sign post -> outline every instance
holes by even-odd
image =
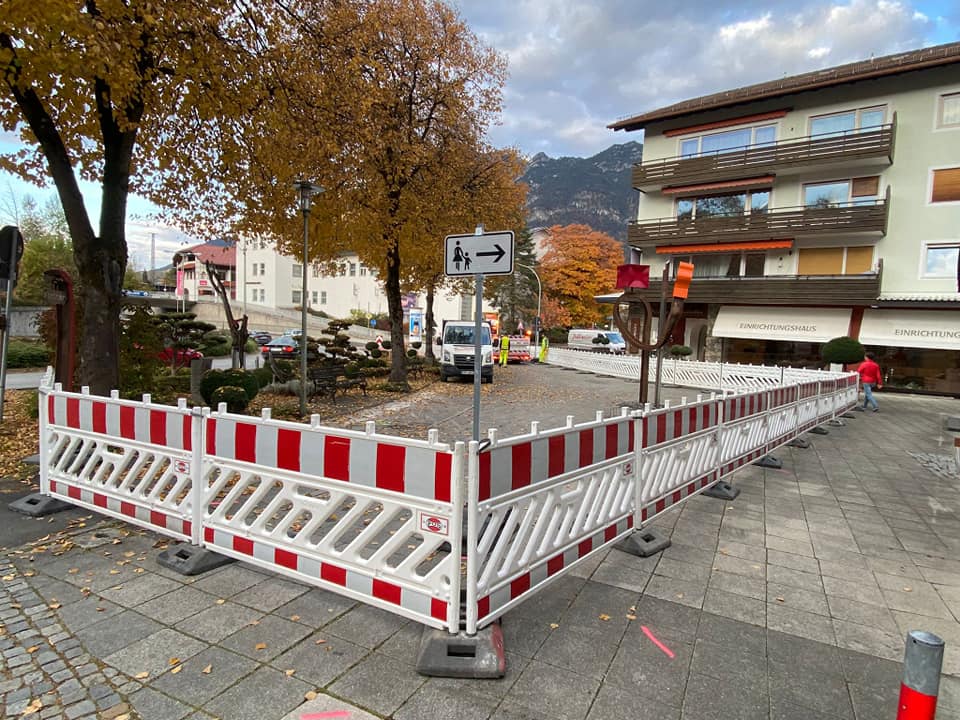
[[[452,277],[475,276],[474,370],[473,411],[473,440],[479,441],[480,421],[480,393],[482,378],[482,355],[483,291],[484,275],[512,275],[514,262],[514,235],[513,231],[484,233],[484,225],[478,224],[473,235],[450,235],[445,238],[445,275]]]

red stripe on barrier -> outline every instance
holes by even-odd
[[[80,488],[73,486],[67,486],[67,495],[73,499],[80,500],[82,496]]]
[[[702,423],[702,418],[703,406],[697,406],[689,409],[688,412],[688,421],[689,431],[692,432],[699,430]]]
[[[547,565],[548,576],[551,576],[561,571],[564,567],[564,557],[562,553],[549,559]]]
[[[665,499],[661,499],[655,502],[655,510],[658,514],[666,508]]]
[[[551,436],[548,441],[549,457],[549,466],[548,475],[552,477],[565,473],[565,435],[558,435],[556,436]]]
[[[435,598],[431,598],[431,617],[438,620],[445,621],[447,618],[448,611],[447,604],[445,601]]]
[[[332,479],[348,482],[350,478],[349,467],[351,439],[334,436],[327,436],[324,440],[324,452],[323,469],[324,475]]]
[[[592,552],[593,546],[592,538],[588,538],[578,543],[578,557],[582,558],[583,557],[591,552]]]
[[[342,586],[346,586],[346,569],[335,566],[324,562],[325,563],[321,563],[320,576],[323,580]]]
[[[250,423],[237,422],[235,425],[234,440],[234,459],[254,463],[257,461],[256,455],[256,447],[257,425]]]
[[[192,523],[189,521],[183,521],[182,526],[182,530],[183,534],[188,536],[192,535]]]
[[[167,522],[168,518],[165,514],[155,511],[150,511],[150,523],[159,527],[167,529]]]
[[[487,616],[490,612],[490,597],[486,595],[486,597],[479,599],[477,603],[478,611],[478,618],[482,618]]]
[[[479,454],[478,461],[478,496],[479,500],[488,500],[491,496],[491,454],[487,452]]]
[[[214,543],[215,534],[213,529],[209,527],[204,527],[204,541],[210,543]]]
[[[936,708],[938,700],[937,696],[932,696],[921,693],[901,683],[896,720],[934,720],[936,713]]]
[[[634,525],[634,519],[632,515],[627,517],[627,527],[631,529]]]
[[[444,502],[450,502],[451,494],[452,454],[437,452],[435,456],[434,481],[434,497],[437,501]]]
[[[606,451],[605,455],[606,459],[610,459],[619,455],[619,424],[611,424],[606,427]]]
[[[301,441],[302,435],[299,431],[283,428],[278,429],[277,444],[277,464],[278,468],[298,472],[301,470],[300,463]]]
[[[405,482],[404,478],[406,450],[404,446],[392,445],[384,443],[378,443],[376,453],[376,487],[383,489],[401,493],[405,492]]]
[[[656,433],[654,443],[658,444],[665,441],[667,438],[666,423],[666,413],[661,413],[656,416]]]
[[[108,500],[106,496],[99,493],[94,493],[93,498],[94,503],[96,506],[105,508],[108,507]]]
[[[633,419],[628,422],[628,451],[632,452],[635,448],[635,431],[636,423]]]
[[[206,452],[211,455],[217,454],[216,439],[216,428],[218,421],[207,418],[206,427]]]
[[[136,517],[136,506],[132,503],[124,501],[121,501],[120,506],[120,513],[129,517]]]
[[[517,489],[529,486],[531,482],[532,454],[532,447],[531,443],[527,442],[515,445],[511,449],[512,470],[511,479],[511,489]]]
[[[681,502],[679,501],[683,498],[682,491],[682,490],[678,490],[673,493],[672,498],[673,503]]]
[[[80,406],[79,399],[75,398],[66,398],[66,408],[67,426],[79,429],[80,427],[80,415],[79,410]]]
[[[55,404],[54,396],[50,395],[48,398],[47,408],[48,414],[48,422],[54,424],[56,423]]]
[[[150,442],[156,444],[163,446],[167,446],[166,424],[167,416],[166,412],[159,410],[149,410]]]
[[[295,553],[279,548],[275,548],[274,553],[274,562],[278,565],[293,570],[298,570],[298,557]]]
[[[373,579],[372,584],[372,596],[391,603],[400,606],[401,602],[402,591],[400,587],[392,583],[378,579]]]
[[[104,434],[107,432],[106,417],[106,404],[101,402],[94,402],[92,405],[92,416],[93,432]]]
[[[528,572],[512,581],[510,584],[511,599],[515,599],[530,589],[531,581],[530,573]]]
[[[594,439],[593,429],[579,431],[579,467],[585,467],[593,463],[594,451],[593,449]]]
[[[232,538],[232,547],[234,551],[253,556],[254,545],[253,541],[247,538],[243,538],[234,536]]]
[[[181,442],[183,450],[192,451],[192,417],[188,415],[183,416],[182,429],[182,437]]]
[[[605,529],[604,534],[604,541],[608,542],[615,538],[617,534],[617,529],[616,525],[611,525]]]
[[[136,439],[135,416],[135,408],[128,406],[120,406],[120,436],[127,439]]]

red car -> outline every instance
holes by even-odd
[[[175,368],[189,367],[192,359],[201,359],[204,357],[203,353],[197,350],[189,348],[176,349],[172,348],[165,348],[158,354],[158,358],[167,365],[173,364]]]

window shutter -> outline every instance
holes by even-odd
[[[960,168],[947,168],[949,169],[933,170],[933,186],[931,202],[947,202],[960,201]]]
[[[852,181],[852,198],[865,197],[873,197],[879,195],[879,176],[854,178]]]

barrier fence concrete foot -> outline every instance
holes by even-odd
[[[810,441],[805,438],[796,438],[788,443],[787,442],[787,446],[802,449],[808,449],[811,445]]]
[[[504,677],[506,670],[503,636],[500,624],[495,622],[469,637],[464,631],[454,635],[447,631],[424,627],[420,643],[416,666],[417,672],[425,676],[473,679],[495,679]]]
[[[159,565],[182,575],[189,576],[198,575],[237,561],[235,559],[213,552],[205,548],[192,545],[182,544],[163,550],[158,556],[157,561]]]
[[[703,494],[708,497],[729,501],[736,499],[740,493],[740,489],[728,482],[721,480],[708,489]]]
[[[843,419],[839,418],[835,418],[827,422],[832,426],[837,426],[841,427],[846,425],[846,423]]]
[[[64,511],[74,507],[72,504],[38,493],[33,493],[8,504],[10,510],[33,517],[40,517]]]
[[[766,455],[751,464],[761,467],[773,469],[782,469],[783,464],[781,460],[771,455]]]
[[[854,411],[857,412],[865,412],[865,410],[863,407],[857,406],[851,409]]]
[[[828,435],[829,433],[828,429],[818,426],[813,428],[809,431],[811,434],[824,435]]]
[[[615,548],[629,554],[645,558],[658,553],[669,547],[672,543],[671,539],[654,527],[646,527],[638,530],[625,539],[614,545]]]
[[[855,417],[851,412],[847,412],[840,416],[841,417],[847,419],[854,419]]]

